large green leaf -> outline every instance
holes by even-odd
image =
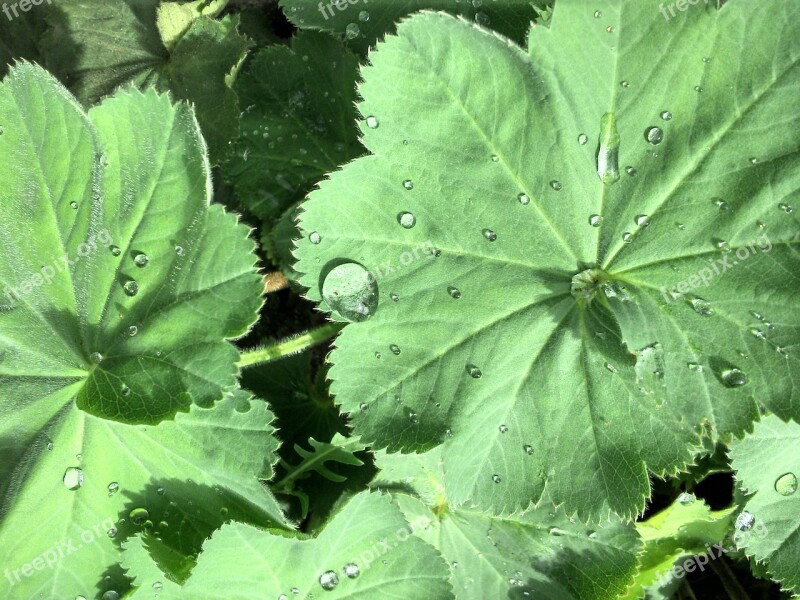
[[[450,505],[440,448],[423,454],[408,456],[378,452],[375,465],[382,469],[372,486],[390,490],[409,521],[415,525],[414,534],[436,546],[451,566],[451,580],[459,600],[483,600],[489,598],[536,598],[558,600],[582,600],[615,598],[624,592],[636,571],[639,542],[634,528],[615,520],[598,528],[591,528],[569,520],[561,510],[549,506],[503,518],[488,515],[472,507]]]
[[[47,14],[51,25],[42,43],[42,52],[47,65],[84,104],[93,104],[125,83],[132,82],[141,87],[153,84],[161,91],[170,91],[176,98],[193,102],[214,162],[218,161],[227,150],[227,144],[238,132],[239,107],[236,95],[226,80],[238,67],[252,43],[236,31],[238,20],[232,16],[217,21],[198,12],[182,24],[186,29],[179,34],[165,25],[166,13],[162,13],[162,25],[166,38],[163,43],[157,23],[158,0],[78,0],[59,4]],[[65,39],[80,47],[79,53],[64,51]]]
[[[274,46],[265,48],[253,57],[246,70],[238,79],[235,87],[243,108],[241,123],[242,134],[233,147],[224,171],[226,177],[234,186],[241,200],[253,214],[270,223],[294,202],[302,198],[323,175],[362,154],[364,150],[359,142],[355,108],[358,59],[331,36],[313,32],[301,32],[292,41],[292,47]]]
[[[731,449],[732,464],[737,473],[737,479],[743,492],[750,495],[744,510],[737,519],[737,531],[734,539],[747,555],[765,565],[771,577],[796,595],[800,593],[800,505],[800,495],[797,491],[800,474],[800,426],[796,423],[785,423],[775,416],[769,416],[756,426],[753,434],[733,443]]]
[[[520,43],[524,42],[532,22],[538,15],[538,10],[552,3],[547,0],[473,0],[326,0],[322,2],[313,2],[309,0],[279,0],[290,21],[299,28],[317,29],[342,35],[354,49],[364,51],[387,33],[393,32],[395,23],[413,12],[425,9],[440,10],[472,20],[506,35]]]
[[[755,398],[784,418],[800,418],[798,371],[798,220],[791,207],[800,197],[800,113],[792,109],[800,92],[800,2],[793,0],[753,12],[746,2],[729,2],[719,11],[698,4],[666,24],[656,1],[613,0],[597,11],[575,1],[557,4],[550,28],[532,29],[529,53],[477,26],[444,15],[428,13],[410,18],[370,55],[371,65],[364,68],[359,110],[379,126],[361,128],[369,155],[332,174],[303,206],[297,268],[310,297],[354,323],[343,329],[331,358],[331,388],[365,442],[392,451],[420,451],[442,443],[452,499],[507,512],[541,498],[545,484],[553,501],[594,520],[613,512],[630,517],[643,510],[649,490],[648,473],[673,473],[689,462],[706,434],[714,441],[748,429],[758,413]]]
[[[147,593],[156,585],[161,599],[182,598],[196,600],[225,598],[232,600],[261,600],[265,598],[320,597],[335,599],[409,599],[445,600],[452,597],[445,563],[435,549],[409,533],[409,526],[388,497],[378,494],[362,493],[350,500],[317,537],[312,539],[297,539],[261,530],[239,523],[226,524],[206,543],[190,578],[181,587],[174,583],[153,562],[153,556],[163,567],[159,543],[151,539],[136,538],[129,542],[123,561],[129,575],[135,577],[135,584]],[[243,547],[247,552],[246,560],[242,559]]]
[[[211,407],[236,381],[238,352],[225,338],[240,336],[255,320],[262,290],[247,229],[217,205],[210,206],[210,179],[205,147],[191,109],[154,92],[122,91],[86,115],[74,99],[45,71],[25,63],[14,67],[0,86],[0,155],[5,166],[0,201],[6,215],[0,224],[2,235],[0,337],[0,513],[5,564],[25,563],[68,532],[73,534],[114,513],[117,507],[96,490],[130,476],[133,489],[152,476],[182,478],[187,470],[212,469],[202,447],[177,441],[167,453],[158,429],[130,425],[154,425],[181,412],[192,412],[168,427],[202,429],[207,425],[236,429],[246,418],[224,411],[198,413],[198,407]],[[272,498],[254,485],[262,460],[258,457],[225,465],[243,465],[243,470],[224,477],[276,521],[282,519]],[[78,584],[66,569],[53,579],[53,589]],[[76,482],[78,466],[84,470],[86,483],[77,493],[66,489]],[[253,415],[261,440],[269,429]],[[144,449],[162,446],[147,457]],[[195,458],[181,454],[194,449]]]

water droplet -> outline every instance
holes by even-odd
[[[724,252],[730,252],[729,244],[726,240],[716,239],[713,242],[716,248],[720,249]]]
[[[755,518],[753,514],[747,511],[744,511],[738,515],[735,522],[735,526],[738,531],[746,531],[750,530],[753,526],[755,522]]]
[[[622,236],[623,242],[627,244],[631,243],[633,240],[633,235],[629,232],[624,232]]]
[[[309,234],[308,238],[310,242],[310,243],[315,244],[315,245],[320,243],[321,241],[321,235],[316,231],[314,231]]]
[[[370,16],[368,12],[369,11],[360,11],[358,16],[360,21],[362,22],[366,22],[369,20]]]
[[[671,112],[669,111],[664,111],[660,113],[660,118],[661,116],[662,120],[667,121],[671,120],[673,116]]]
[[[114,590],[110,590],[108,591],[107,591],[102,595],[101,600],[119,600],[120,598],[119,594],[115,591]]]
[[[719,211],[724,212],[729,210],[729,207],[727,203],[723,200],[721,198],[715,197],[716,198],[712,198],[712,203],[716,206]]]
[[[494,474],[493,476],[492,474],[492,481],[495,483],[499,483],[503,480],[501,478],[498,474]]]
[[[63,476],[63,484],[68,490],[73,491],[77,490],[83,485],[84,479],[84,475],[82,469],[75,467],[67,468]]]
[[[461,291],[456,288],[451,286],[447,288],[448,293],[451,297],[455,299],[459,299],[461,296]]]
[[[338,585],[339,581],[338,575],[334,571],[330,570],[323,573],[319,578],[319,582],[322,588],[329,591],[334,589]]]
[[[599,215],[595,214],[594,214],[589,217],[589,224],[594,227],[599,227],[603,221],[603,217]]]
[[[128,514],[132,522],[137,525],[143,525],[150,517],[149,513],[146,509],[142,508],[135,508]]]
[[[499,428],[498,427],[500,433],[506,433],[508,432],[508,428],[507,426],[503,424],[504,425],[500,425]]]
[[[697,314],[704,316],[710,316],[714,315],[714,311],[711,307],[710,303],[702,298],[696,297],[691,298],[687,297],[687,301]]]
[[[402,184],[405,189],[408,190],[412,190],[414,186],[412,181],[409,179],[405,180],[404,180]]]
[[[782,203],[778,205],[780,209],[784,212],[788,214],[790,214],[793,212],[793,208],[789,205],[784,203]]]
[[[496,155],[491,155],[491,161],[495,163],[499,162],[499,157]]]
[[[162,487],[158,487],[156,491],[158,495],[164,496],[166,490]]]
[[[597,157],[597,173],[603,183],[607,185],[611,185],[619,180],[619,170],[618,159],[620,144],[620,138],[616,126],[616,119],[614,113],[604,113],[601,119],[599,142]]]
[[[704,370],[703,366],[697,363],[693,362],[687,362],[687,367],[692,371],[701,373]]]
[[[517,197],[520,204],[525,205],[529,204],[530,200],[529,196],[528,195],[524,193],[520,193]]]
[[[70,207],[73,209],[77,209],[78,207],[78,203],[74,201],[70,202]]]
[[[131,394],[131,390],[127,385],[123,384],[120,389],[122,396],[126,397],[130,395]]]
[[[113,539],[117,535],[118,531],[116,528],[111,528],[107,530],[107,533],[108,537]]]
[[[581,133],[578,137],[578,141],[580,145],[585,145],[588,141],[588,136],[585,134]]]
[[[369,405],[365,402],[361,402],[363,403],[360,403],[359,407],[362,412],[366,412],[369,408]]]
[[[475,16],[475,21],[479,24],[487,27],[490,23],[490,18],[486,13],[482,12],[478,12]]]
[[[95,364],[99,364],[101,363],[103,359],[103,355],[99,352],[94,352],[90,354],[90,361]]]
[[[128,328],[128,332],[129,336],[133,337],[133,336],[137,335],[138,331],[138,327],[134,325],[133,325]]]
[[[357,23],[351,23],[346,26],[345,32],[347,39],[351,40],[357,38],[360,33],[360,29]]]
[[[149,262],[149,257],[143,253],[138,253],[134,258],[134,262],[137,266],[141,268],[146,266]]]
[[[343,571],[346,576],[351,579],[357,578],[360,574],[360,569],[358,565],[354,563],[349,563],[344,566]]]
[[[609,33],[613,33],[614,31],[614,27],[610,25],[606,27],[606,32]]]
[[[775,486],[776,491],[783,496],[791,496],[798,490],[798,478],[792,473],[786,473],[777,479]]]
[[[399,223],[403,228],[410,229],[414,227],[416,223],[416,218],[412,213],[408,212],[402,212],[398,214],[397,219]]]
[[[631,166],[629,166],[625,168],[626,172],[629,176],[634,176],[637,174],[637,170],[633,167]]]
[[[113,495],[119,491],[119,484],[116,482],[111,482],[107,487],[109,497]]]
[[[600,18],[602,17],[602,13],[600,10],[596,10],[594,13],[594,17],[596,18]]]
[[[48,442],[46,446],[46,447],[48,451],[52,451],[54,449],[54,445],[52,442]]]
[[[108,247],[110,251],[113,256],[119,256],[121,253],[121,249],[114,245],[112,245]]]
[[[418,423],[418,415],[416,412],[410,411],[408,415],[409,420],[413,423]]]
[[[528,455],[532,455],[534,454],[534,450],[532,446],[528,444],[527,444],[523,446],[523,448],[524,452]]]
[[[552,189],[556,191],[560,191],[562,189],[562,185],[559,181],[555,180],[551,180],[549,185]]]
[[[704,90],[703,89],[702,87],[698,85],[699,86],[695,86],[694,89],[696,92],[700,93]]]
[[[376,129],[379,125],[379,122],[377,118],[373,116],[369,116],[368,118],[367,116],[366,122],[367,126],[372,129]]]
[[[495,241],[497,239],[497,235],[496,234],[493,230],[489,229],[484,229],[483,228],[482,233],[485,238],[486,239],[491,242]]]
[[[677,498],[678,502],[682,505],[689,505],[695,503],[696,498],[693,494],[684,492]]]
[[[606,362],[605,364],[605,368],[612,373],[617,373],[618,371],[618,369],[610,363]]]
[[[138,283],[134,280],[128,280],[123,286],[125,294],[131,297],[136,296],[139,290]]]
[[[382,354],[379,352],[375,352],[375,357],[376,359],[380,359],[382,358]]]
[[[389,347],[392,353],[396,355],[400,355],[401,351],[400,347],[392,343]]]
[[[467,373],[473,378],[477,379],[481,378],[482,374],[481,370],[476,366],[471,364],[467,364],[466,369]]]
[[[350,262],[340,264],[332,269],[326,276],[322,285],[322,296],[331,309],[335,311],[344,318],[352,322],[363,322],[373,315],[378,305],[378,287],[375,277],[359,264]]]
[[[628,88],[630,84],[629,85],[629,81],[625,80],[622,80],[620,83],[621,87],[626,88]]]
[[[153,590],[157,592],[162,591],[163,587],[163,585],[162,583],[157,581],[158,582],[154,582],[152,586]]]
[[[648,142],[653,145],[657,145],[661,143],[663,139],[663,130],[657,126],[653,126],[648,128],[645,132],[645,137]]]
[[[181,256],[183,256],[185,252],[184,248],[182,246],[178,245],[174,248],[176,255]]]
[[[641,214],[636,216],[634,220],[635,224],[640,227],[644,228],[649,227],[650,223],[648,215]]]
[[[399,301],[399,297],[397,294],[391,293],[390,294],[390,299],[395,302]]]
[[[751,164],[755,165],[759,163],[759,159],[756,157],[752,157],[748,160]]]
[[[721,371],[720,376],[721,381],[725,386],[730,388],[737,387],[744,385],[748,382],[746,376],[739,368],[729,368]]]
[[[682,223],[675,223],[677,229],[681,230],[682,231],[686,229],[686,225]]]

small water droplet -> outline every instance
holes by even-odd
[[[184,248],[182,246],[178,245],[174,248],[176,255],[181,256],[183,256],[185,252]]]
[[[594,214],[589,217],[589,224],[594,227],[599,227],[603,221],[603,217],[597,214]]]
[[[671,120],[673,116],[671,112],[669,111],[664,111],[660,113],[660,118],[661,116],[662,120],[667,121]]]
[[[753,526],[755,522],[755,518],[753,514],[747,511],[744,511],[738,515],[735,522],[735,526],[738,531],[746,531],[750,530]]]
[[[775,486],[776,491],[783,496],[791,496],[798,490],[798,478],[792,473],[786,473],[777,479]]]
[[[499,483],[503,480],[501,478],[498,474],[494,474],[493,476],[492,474],[492,481],[495,483]]]
[[[74,491],[78,489],[83,485],[84,479],[84,474],[81,468],[75,467],[70,467],[65,470],[62,481],[64,486],[70,491]]]
[[[138,253],[134,258],[134,262],[136,266],[142,268],[148,265],[149,259],[147,255],[143,253]]]
[[[120,596],[117,592],[113,590],[108,590],[110,591],[107,591],[102,595],[101,600],[119,600]]]
[[[369,408],[369,405],[365,402],[361,402],[363,403],[360,403],[359,407],[362,412],[366,412]]]
[[[158,582],[154,582],[152,585],[153,590],[157,592],[162,591],[163,587],[163,585],[162,583],[157,581]]]
[[[137,525],[143,525],[150,517],[149,513],[146,509],[142,508],[135,508],[128,514],[132,522]]]
[[[788,214],[790,214],[793,212],[793,208],[789,205],[785,203],[782,203],[778,205],[780,209],[784,212]]]
[[[580,145],[585,145],[588,141],[588,136],[585,134],[581,133],[578,137],[578,141]]]
[[[622,236],[623,242],[627,244],[631,243],[633,240],[633,235],[629,232],[624,232]]]
[[[410,229],[414,227],[416,223],[416,218],[412,213],[408,212],[402,212],[398,214],[397,219],[399,223],[402,227],[406,229]]]
[[[412,180],[408,179],[405,179],[402,184],[405,189],[408,190],[412,190],[414,186]]]
[[[629,81],[625,80],[622,80],[620,83],[621,87],[626,88],[628,88],[630,84],[629,85]]]
[[[399,297],[397,294],[391,293],[390,294],[390,299],[395,302],[399,301]]]
[[[686,225],[682,223],[676,223],[676,228],[682,231],[686,229]]]
[[[472,378],[477,379],[481,378],[482,374],[481,370],[477,366],[470,364],[466,365],[467,372]]]
[[[375,357],[376,359],[380,359],[382,358],[382,354],[379,352],[375,352]]]
[[[690,493],[684,492],[677,498],[678,502],[682,505],[689,505],[694,503],[696,499],[694,495]]]
[[[373,116],[369,116],[366,120],[366,123],[369,128],[374,129],[378,128],[379,124],[379,122],[377,118]]]
[[[562,188],[562,183],[557,180],[552,180],[549,185],[552,189],[556,191],[560,191]]]
[[[121,253],[121,249],[115,245],[112,245],[108,247],[110,251],[113,256],[119,256]]]
[[[123,286],[125,294],[131,297],[136,296],[139,290],[138,283],[134,280],[128,280]]]
[[[712,203],[716,206],[719,211],[724,212],[729,210],[729,207],[727,203],[723,200],[721,198],[715,197],[716,198],[712,198]]]
[[[716,248],[717,248],[726,253],[731,251],[728,243],[726,240],[716,239],[713,242]]]
[[[322,588],[328,591],[332,590],[338,585],[339,581],[338,575],[334,571],[330,570],[323,573],[319,578],[319,582]]]
[[[77,209],[78,207],[78,203],[74,201],[70,202],[70,207],[73,209]]]
[[[120,389],[122,396],[126,397],[130,395],[131,394],[131,390],[127,385],[123,384]]]
[[[351,23],[346,26],[345,32],[347,39],[351,40],[357,38],[360,33],[360,29],[357,23]]]
[[[118,532],[119,531],[115,528],[111,528],[107,530],[107,534],[109,538],[115,538]]]
[[[746,376],[739,368],[729,368],[721,371],[720,376],[721,381],[725,386],[730,388],[737,387],[744,385],[748,382]]]
[[[701,93],[703,90],[704,89],[700,86],[698,85],[694,87],[694,90],[699,93]]]
[[[634,176],[637,174],[637,170],[633,167],[631,166],[629,166],[625,168],[626,172],[629,176]]]
[[[360,574],[360,569],[358,565],[354,563],[349,563],[344,566],[343,571],[346,576],[351,579],[357,578]]]
[[[99,364],[101,363],[103,359],[103,355],[99,352],[94,352],[90,354],[90,361],[95,364]]]
[[[524,193],[520,193],[517,197],[520,204],[525,205],[529,204],[530,200],[529,196],[528,195]]]
[[[461,296],[461,291],[456,288],[451,286],[447,288],[448,293],[451,297],[455,299],[459,299]]]
[[[534,450],[532,446],[528,444],[527,444],[523,446],[523,448],[524,452],[528,455],[532,455],[534,454]]]
[[[504,424],[502,425],[500,425],[499,428],[498,427],[500,433],[507,433],[508,431],[508,427]]]
[[[714,311],[711,307],[710,303],[702,298],[696,297],[687,297],[687,301],[697,314],[704,316],[710,316],[714,315]]]
[[[491,242],[495,241],[497,239],[497,235],[496,234],[493,230],[489,229],[483,229],[482,232],[484,238]]]
[[[614,27],[610,25],[606,27],[606,32],[609,33],[613,33],[614,31]]]
[[[358,17],[361,22],[365,22],[369,21],[370,16],[368,12],[368,11],[363,10],[365,11],[360,11]]]
[[[644,228],[649,227],[650,223],[648,215],[640,214],[635,217],[634,221],[637,226]]]
[[[695,372],[702,373],[704,369],[705,368],[701,365],[697,363],[693,362],[689,362],[688,361],[687,366],[690,370]]]
[[[605,364],[605,368],[612,373],[617,373],[618,371],[618,369],[610,363],[606,362]]]
[[[600,10],[596,10],[594,13],[594,17],[596,18],[600,18],[602,17],[602,13]]]
[[[751,164],[755,165],[759,163],[759,159],[756,157],[752,157],[748,160]]]
[[[389,347],[392,353],[396,355],[400,355],[401,351],[400,347],[392,343]]]
[[[316,231],[314,231],[309,234],[308,238],[310,242],[310,243],[315,244],[315,245],[320,243],[321,241],[321,235]]]
[[[110,496],[112,496],[119,491],[120,485],[116,482],[111,482],[107,487],[109,497]]]
[[[138,327],[134,325],[133,325],[128,328],[128,332],[129,336],[133,337],[133,336],[137,335],[138,331]]]
[[[645,137],[648,142],[653,145],[657,145],[661,143],[663,139],[663,130],[656,126],[652,126],[645,130]]]

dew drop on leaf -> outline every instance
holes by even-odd
[[[500,425],[499,428],[498,427],[500,433],[506,433],[508,432],[508,428],[507,426],[503,424],[504,425]]]
[[[343,567],[343,572],[348,578],[353,579],[357,578],[360,574],[360,569],[358,565],[354,563],[349,563]]]
[[[119,600],[120,596],[117,592],[113,590],[108,590],[110,591],[107,591],[102,595],[101,600]]]
[[[650,223],[648,215],[641,214],[636,216],[634,220],[635,224],[640,227],[644,228],[648,227]]]
[[[629,83],[627,80],[624,80],[620,82],[621,87],[626,88],[628,88],[630,84]]]
[[[498,474],[494,474],[493,476],[492,474],[492,481],[495,483],[499,483],[503,480],[501,478]]]
[[[775,486],[776,491],[783,496],[791,496],[798,490],[798,478],[792,473],[786,473],[777,479]]]
[[[330,570],[323,573],[319,578],[319,583],[323,589],[329,591],[334,589],[338,585],[339,581],[338,575],[334,571]]]
[[[119,484],[116,482],[111,482],[107,487],[109,497],[110,496],[112,496],[119,491]]]
[[[147,255],[143,253],[138,253],[134,258],[134,262],[136,266],[142,268],[148,265],[149,259]]]
[[[392,343],[389,347],[392,353],[396,355],[400,355],[401,351],[400,347]]]
[[[479,379],[482,375],[482,371],[476,366],[471,364],[467,364],[466,369],[467,373],[474,379]]]
[[[623,242],[627,244],[631,243],[633,240],[633,235],[629,232],[624,232],[622,236]]]
[[[497,239],[497,235],[496,234],[493,230],[489,229],[483,229],[482,232],[484,238],[491,242],[495,241]]]
[[[687,301],[696,313],[702,316],[710,316],[714,315],[714,311],[711,307],[709,302],[701,298],[697,297],[689,298],[687,296]]]
[[[601,119],[599,140],[597,156],[597,173],[602,182],[607,185],[611,185],[619,180],[619,159],[620,138],[616,126],[616,119],[614,113],[609,112],[604,114]]]
[[[679,504],[686,506],[694,503],[696,499],[694,495],[690,493],[685,492],[681,493],[677,500],[678,500]]]
[[[128,328],[128,332],[129,336],[133,337],[133,336],[137,335],[138,331],[138,327],[134,325],[133,325]]]
[[[738,531],[746,531],[750,530],[753,526],[755,522],[755,518],[753,514],[747,511],[744,511],[738,515],[735,522],[735,526]]]
[[[108,248],[113,256],[118,256],[121,254],[121,250],[118,246],[113,245]]]
[[[351,40],[357,38],[360,33],[360,29],[357,23],[351,23],[346,26],[345,31],[346,38]]]
[[[390,299],[395,302],[397,302],[399,301],[399,297],[397,294],[391,293],[390,294]]]
[[[739,387],[747,383],[746,375],[738,368],[729,368],[721,371],[719,376],[721,381],[725,386],[730,388]]]
[[[308,238],[310,242],[310,243],[315,244],[315,245],[320,243],[321,241],[321,236],[318,232],[314,231],[309,234]]]
[[[667,121],[671,120],[673,116],[671,112],[669,111],[664,111],[660,113],[660,118],[661,116],[662,120]]]
[[[533,447],[531,445],[527,444],[523,446],[523,448],[524,452],[528,455],[533,455],[534,451]]]
[[[149,513],[146,509],[142,508],[135,508],[128,514],[132,522],[137,525],[143,525],[150,517]]]
[[[634,176],[637,174],[637,170],[633,167],[631,166],[629,166],[625,168],[626,172],[629,176]]]
[[[451,297],[455,299],[459,299],[461,296],[461,292],[456,288],[451,286],[447,288],[448,293]]]
[[[136,296],[139,290],[138,283],[134,280],[128,280],[123,286],[125,294],[131,297]]]
[[[648,128],[645,132],[645,137],[648,142],[653,145],[657,145],[661,143],[663,139],[663,130],[657,126],[653,126]]]
[[[594,13],[594,17],[596,18],[600,18],[602,17],[602,13],[600,10],[596,10]]]
[[[378,286],[375,278],[361,264],[350,262],[340,264],[329,271],[322,284],[321,294],[329,307],[343,318],[352,322],[361,322],[366,320],[374,314],[378,304]]]
[[[103,359],[103,355],[99,352],[94,352],[90,354],[90,361],[95,364],[99,364],[101,363]]]
[[[362,22],[366,22],[369,20],[370,16],[368,11],[360,11],[358,16],[360,21]]]
[[[84,479],[84,475],[82,469],[75,467],[71,467],[66,469],[62,479],[64,487],[71,491],[74,491],[78,489],[83,485]]]
[[[553,190],[558,191],[560,191],[563,187],[561,183],[557,180],[553,180],[551,181],[550,182],[550,186]]]
[[[408,212],[401,212],[397,217],[398,222],[402,227],[406,229],[410,229],[414,227],[416,223],[416,218],[412,213]]]
[[[599,227],[603,221],[603,217],[597,214],[594,214],[589,217],[589,224],[594,227]]]
[[[525,205],[529,204],[530,200],[529,196],[528,195],[524,193],[520,193],[517,197],[520,204]]]
[[[699,93],[703,91],[703,89],[700,85],[694,87],[694,90]]]
[[[580,145],[585,145],[588,141],[588,136],[585,134],[581,133],[578,137],[578,141]]]
[[[77,209],[78,207],[78,203],[74,201],[70,202],[70,207],[73,209]]]
[[[372,129],[376,129],[379,125],[379,122],[377,118],[373,116],[369,116],[368,118],[367,116],[366,122],[367,126]]]
[[[405,189],[408,190],[412,190],[414,186],[412,181],[409,179],[405,179],[402,184]]]
[[[778,205],[780,209],[784,212],[788,214],[790,214],[793,212],[793,208],[789,205],[784,203],[782,203]]]

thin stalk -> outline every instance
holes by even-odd
[[[299,335],[274,344],[246,351],[241,354],[238,364],[240,368],[244,368],[259,364],[264,364],[283,357],[303,351],[315,345],[326,341],[332,337],[344,327],[345,323],[329,323]]]
[[[750,600],[748,595],[735,576],[723,558],[717,560],[713,560],[709,563],[712,569],[720,579],[731,600]]]

